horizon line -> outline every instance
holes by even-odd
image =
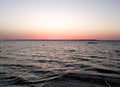
[[[0,41],[120,41],[119,39],[0,39]]]

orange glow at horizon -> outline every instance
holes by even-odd
[[[13,1],[7,0],[0,0],[0,13],[1,11],[0,18],[0,40],[3,39],[104,39],[110,39],[108,40],[116,39],[120,40],[120,1],[118,0],[113,0],[115,1],[109,0],[98,0],[100,1],[94,0],[29,0],[11,0]]]

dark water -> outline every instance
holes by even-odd
[[[91,73],[95,73],[110,74],[113,76],[117,74],[118,75],[120,75],[120,41],[97,41],[97,44],[89,44],[88,41],[0,41],[0,87],[42,87],[49,82],[49,80],[55,77],[57,77],[67,72],[71,72],[75,70],[78,71],[86,71]]]

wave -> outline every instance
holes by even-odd
[[[94,70],[101,73],[114,74],[119,74],[120,76],[120,72],[118,71],[105,69],[98,68],[94,68]]]
[[[27,65],[15,64],[0,64],[0,66],[4,67],[8,67],[21,69],[32,69],[39,68],[39,67],[31,65]]]
[[[0,56],[0,59],[5,59],[3,60],[11,59],[13,58],[8,57]]]
[[[87,57],[95,58],[99,58],[103,59],[107,57],[102,56],[98,56],[92,55],[93,56],[89,56]]]
[[[64,84],[64,87],[80,87],[80,84],[86,85],[85,84],[87,83],[88,86],[82,86],[85,87],[89,87],[90,84],[98,85],[95,87],[100,87],[99,85],[105,86],[106,85],[106,81],[111,85],[113,85],[113,87],[119,87],[120,85],[120,73],[117,71],[110,70],[97,68],[92,68],[96,71],[101,72],[99,73],[90,73],[89,71],[83,72],[77,72],[71,71],[73,72],[67,72],[67,73],[65,72],[61,74],[56,74],[51,71],[37,70],[32,71],[30,72],[36,74],[43,73],[45,75],[49,73],[51,74],[49,75],[48,75],[44,78],[36,80],[32,80],[30,81],[18,76],[8,75],[8,74],[4,72],[0,72],[0,86],[2,83],[2,87],[7,86],[13,85],[20,86],[18,85],[22,86],[24,85],[29,87],[30,86],[34,87],[34,85],[39,84],[45,84],[43,83],[47,84],[43,87],[62,87]],[[21,65],[17,65],[15,66],[20,66],[21,68]],[[75,86],[73,86],[69,84],[73,84]],[[61,86],[55,86],[57,85],[63,85]],[[79,85],[75,85],[76,83],[79,84]],[[101,74],[103,73],[108,73],[106,74]],[[12,66],[15,64],[10,65]],[[62,83],[62,84],[59,83],[63,82]],[[118,86],[115,86],[116,85]]]
[[[21,85],[19,86],[27,85],[29,87],[29,86],[32,87],[30,86],[34,87],[35,84],[44,83],[51,81],[59,77],[59,75],[55,74],[57,75],[54,75],[47,77],[43,79],[37,80],[33,81],[35,80],[31,81],[27,80],[21,77],[9,75],[7,73],[1,72],[0,73],[0,86],[4,87],[5,86],[16,85],[17,86]]]
[[[120,87],[120,82],[119,84],[120,80],[120,76],[102,75],[104,74],[95,74],[87,72],[70,72],[68,73],[67,73],[61,77],[56,79],[57,80],[54,80],[44,86],[45,87]]]
[[[20,77],[15,76],[11,76],[4,72],[0,72],[0,85],[2,85],[2,87],[12,85],[23,85],[28,83],[26,80]]]
[[[30,57],[45,57],[47,56],[39,55],[33,55]]]
[[[64,50],[64,51],[69,52],[76,52],[76,50],[72,49],[68,50]]]
[[[120,53],[120,50],[118,49],[113,52],[117,53]]]
[[[44,63],[54,63],[62,64],[66,63],[61,61],[55,60],[45,60],[41,59],[43,60],[36,60],[37,62]]]

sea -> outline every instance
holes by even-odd
[[[68,72],[74,72],[74,71],[94,73],[109,74],[113,76],[118,75],[120,75],[120,41],[70,41],[46,41],[42,40],[44,41],[0,41],[0,87],[45,87],[45,84],[48,84],[52,78],[55,78],[60,76]]]

